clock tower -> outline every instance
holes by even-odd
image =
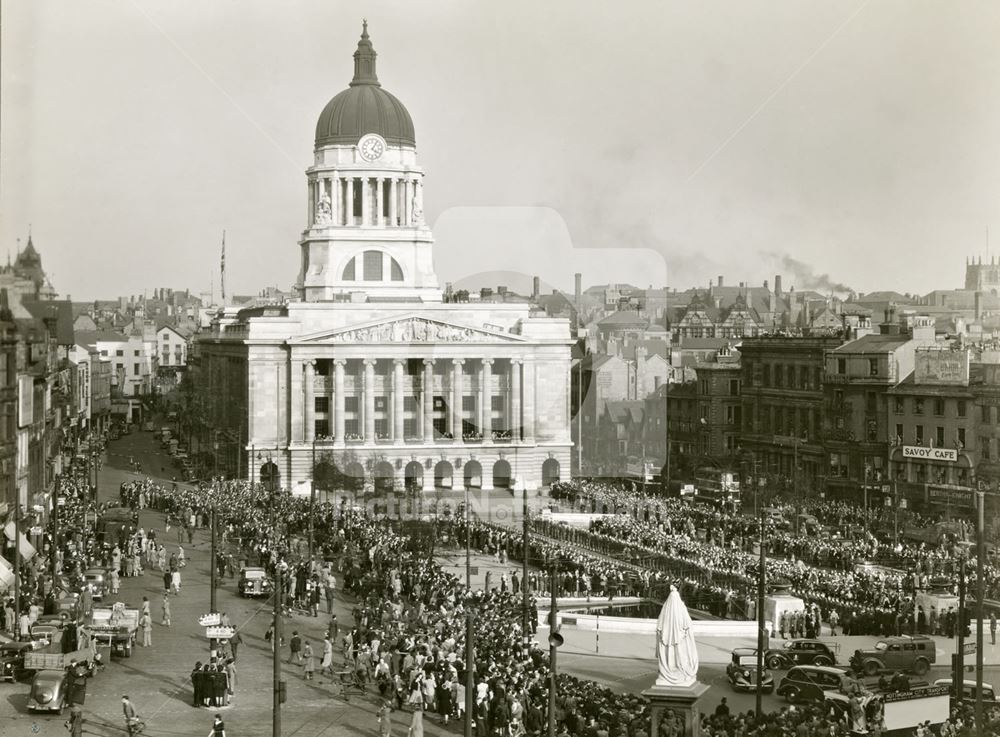
[[[440,302],[442,297],[433,265],[433,237],[423,218],[423,172],[417,161],[414,128],[408,111],[397,98],[382,88],[376,74],[376,57],[365,22],[354,58],[354,76],[347,89],[335,96],[324,108],[317,123],[313,165],[306,171],[308,186],[307,225],[300,240],[301,262],[297,285],[303,300],[310,302],[338,300],[358,302],[388,300],[395,301]]]

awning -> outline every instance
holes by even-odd
[[[14,581],[13,567],[7,560],[0,556],[0,591],[5,591],[13,587]]]
[[[36,554],[36,550],[21,531],[19,548],[22,560],[26,561],[30,561],[32,557]],[[8,522],[4,529],[5,536],[8,541],[13,542],[15,538],[15,526],[14,522]],[[13,555],[12,551],[8,554]]]

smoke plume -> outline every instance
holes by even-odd
[[[826,273],[817,274],[811,266],[786,254],[771,253],[767,255],[775,259],[780,265],[780,271],[789,275],[790,281],[797,289],[812,290],[822,293],[827,293],[831,292],[846,293],[853,291],[848,285],[835,281]]]

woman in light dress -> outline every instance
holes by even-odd
[[[321,664],[321,673],[325,674],[329,672],[332,676],[333,671],[332,667],[333,649],[333,645],[328,636],[324,640],[322,661]]]

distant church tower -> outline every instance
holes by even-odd
[[[965,282],[965,290],[989,292],[996,294],[1000,291],[1000,268],[994,256],[984,265],[981,256],[977,259],[967,260]]]
[[[4,272],[32,284],[32,291],[26,295],[39,300],[53,300],[57,296],[43,269],[40,255],[34,246],[30,231],[25,249],[19,251],[13,264],[7,267]],[[26,290],[20,290],[23,295]]]

